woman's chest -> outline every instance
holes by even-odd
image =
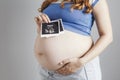
[[[54,3],[50,4],[46,9],[44,9],[43,13],[47,14],[50,19],[52,20],[62,18],[64,22],[65,21],[69,21],[72,20],[70,21],[83,20],[81,21],[89,19],[91,16],[91,14],[85,14],[84,12],[85,8],[84,8],[81,10],[73,9],[75,10],[71,11],[71,7],[72,3],[66,3],[65,2],[64,7],[63,9],[60,5],[60,3]]]

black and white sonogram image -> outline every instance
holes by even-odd
[[[53,20],[49,23],[42,23],[41,26],[41,37],[53,37],[54,35],[54,37],[59,35],[63,33],[64,33],[64,29],[62,21],[62,19],[56,19],[58,20]]]
[[[43,36],[45,34],[59,34],[59,27],[58,22],[54,22],[50,23],[42,23],[42,32]]]

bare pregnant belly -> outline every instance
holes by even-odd
[[[61,61],[65,59],[70,58],[79,57],[86,53],[90,48],[92,45],[93,41],[91,37],[92,36],[86,36],[82,35],[66,30],[65,30],[64,34],[59,35],[59,36],[47,38],[41,38],[40,35],[37,35],[34,46],[34,50],[38,61],[40,64],[41,65],[46,68],[51,70],[55,70],[61,67],[61,66],[56,65]]]

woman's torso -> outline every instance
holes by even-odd
[[[90,35],[88,36],[82,34],[84,33],[76,33],[74,29],[72,32],[72,28],[70,32],[69,28],[70,27],[66,25],[68,24],[65,24],[67,20],[68,19],[62,18],[63,20],[65,29],[64,34],[60,34],[59,36],[48,38],[41,38],[40,35],[37,35],[35,42],[34,48],[35,52],[37,55],[38,61],[40,64],[41,65],[51,70],[55,70],[61,67],[62,66],[58,66],[57,63],[65,59],[70,58],[79,57],[86,53],[91,47],[93,43],[92,37]],[[59,17],[55,18],[57,15],[54,17],[53,17],[50,15],[51,13],[50,14],[46,12],[52,21],[53,19],[57,18],[56,19]],[[53,2],[53,4],[51,6],[53,5],[55,7]],[[88,15],[86,15],[87,17],[88,19]],[[58,5],[55,4],[57,7]],[[75,26],[74,24],[73,26]]]

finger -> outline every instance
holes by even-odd
[[[56,71],[60,72],[65,70],[65,67],[63,67],[59,69]]]
[[[61,72],[56,72],[63,75],[68,75],[73,73],[75,72],[68,71],[65,71]]]
[[[34,18],[36,23],[38,27],[39,28],[41,24],[41,20],[37,17]]]
[[[74,72],[72,70],[71,68],[66,66],[66,67],[63,74],[66,75],[68,75]]]
[[[35,22],[38,24],[39,22],[39,18],[38,17],[34,17]]]
[[[34,17],[35,22],[38,24],[40,24],[42,22],[41,17],[37,16],[38,17]]]
[[[70,59],[66,59],[61,62],[64,64],[71,62],[70,61]]]
[[[61,74],[66,75],[73,73],[74,72],[72,72],[68,69],[64,68],[63,70],[56,71]]]
[[[43,22],[43,20],[41,16],[39,14],[38,19],[39,17],[39,22]]]
[[[35,16],[34,19],[37,23],[38,19],[37,16],[36,18]]]
[[[62,67],[58,69],[57,68],[56,72],[61,73],[65,71],[65,67]]]
[[[57,71],[57,72],[61,74],[65,74],[69,71],[65,69],[67,68],[63,68]]]
[[[43,14],[46,18],[49,23],[50,21],[49,17],[45,14]]]
[[[59,65],[63,65],[70,62],[70,59],[66,59],[64,60],[57,64]]]
[[[43,14],[41,15],[40,15],[42,19],[43,22],[48,23],[48,22],[45,16]]]
[[[68,68],[69,68],[68,64],[70,63],[68,63],[66,64],[60,68],[56,70],[60,72],[62,71],[63,72],[69,70]]]
[[[39,20],[38,17],[34,17],[35,22],[38,23]]]
[[[39,35],[40,31],[41,21],[38,17],[34,17],[34,19],[37,25],[37,32]]]

